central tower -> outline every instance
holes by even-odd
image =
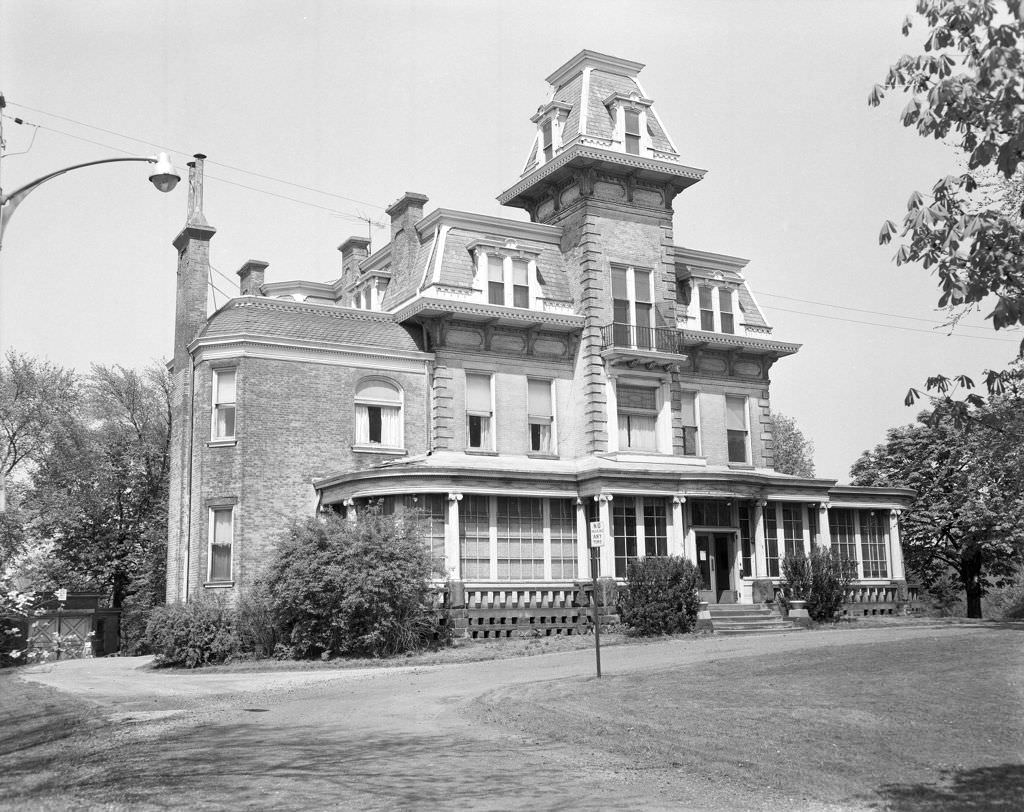
[[[499,203],[526,209],[532,221],[562,227],[561,249],[577,312],[586,318],[579,358],[580,401],[585,409],[583,453],[609,452],[608,401],[611,388],[602,354],[604,329],[615,329],[627,343],[657,351],[659,327],[676,328],[676,278],[672,221],[674,196],[701,179],[706,172],[680,164],[678,151],[638,81],[641,64],[584,49],[549,76],[550,96],[531,119],[537,129],[523,173],[518,182],[499,196]],[[645,359],[647,368],[666,376],[672,375],[672,358],[658,359],[656,351]]]

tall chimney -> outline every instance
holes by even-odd
[[[269,263],[258,260],[250,259],[236,272],[240,279],[239,286],[240,296],[260,296],[260,290],[264,282],[265,270],[269,267]]]
[[[342,262],[341,285],[345,289],[359,277],[359,264],[369,256],[370,239],[366,237],[352,236],[345,240],[338,248],[342,255]]]
[[[407,191],[402,197],[386,210],[391,219],[391,237],[392,243],[391,254],[392,268],[396,275],[404,275],[411,272],[419,245],[419,239],[414,226],[423,216],[424,207],[428,200],[426,195]]]

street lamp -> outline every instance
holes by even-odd
[[[73,165],[47,174],[19,188],[9,195],[3,194],[0,186],[0,249],[2,249],[4,232],[11,217],[16,209],[29,193],[48,181],[72,171],[100,164],[126,162],[146,162],[156,165],[148,178],[157,190],[164,193],[172,191],[180,180],[167,154],[162,152],[155,156],[149,157],[133,157],[102,159]],[[6,511],[6,499],[5,472],[3,468],[4,458],[0,456],[0,515]],[[0,93],[0,112],[6,106],[3,95]],[[2,123],[0,123],[0,160],[2,156]]]

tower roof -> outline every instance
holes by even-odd
[[[547,99],[530,120],[538,126],[520,181],[497,198],[503,204],[529,207],[530,189],[541,180],[550,183],[556,180],[550,176],[568,164],[594,166],[614,170],[615,165],[636,176],[669,181],[680,189],[699,181],[705,171],[681,165],[676,147],[637,78],[645,65],[641,63],[583,49],[547,77],[550,88]]]

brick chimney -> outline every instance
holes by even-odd
[[[407,191],[403,196],[386,210],[391,219],[391,238],[392,244],[391,253],[392,269],[396,275],[403,275],[412,272],[419,244],[419,239],[414,226],[423,216],[424,207],[428,200],[426,195]]]
[[[342,255],[341,285],[346,287],[355,281],[359,274],[359,264],[369,256],[370,241],[367,237],[353,236],[345,240],[338,248]]]
[[[236,272],[239,277],[239,292],[241,296],[259,296],[261,287],[264,283],[265,270],[269,267],[269,263],[258,260],[250,259]]]

